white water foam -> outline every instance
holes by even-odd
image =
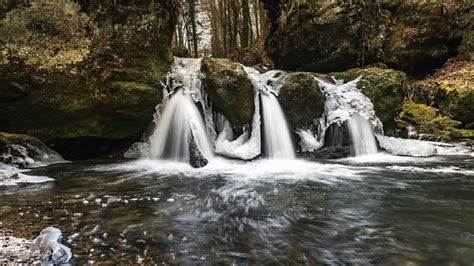
[[[291,183],[308,180],[320,183],[333,184],[353,180],[360,181],[366,172],[374,170],[369,167],[354,167],[341,164],[326,164],[298,159],[294,160],[262,159],[249,162],[237,161],[215,158],[208,163],[205,167],[196,169],[184,163],[154,160],[141,160],[125,163],[97,167],[92,169],[98,171],[121,171],[135,173],[131,178],[141,178],[155,174],[159,174],[165,176],[189,176],[197,178],[209,178],[217,175],[240,183],[245,182],[258,182],[265,181],[269,182],[278,181]]]
[[[193,138],[203,156],[207,159],[213,158],[213,152],[209,142],[203,121],[198,110],[189,93],[185,93],[183,90],[179,90],[171,98],[167,104],[155,131],[151,137],[151,149],[150,154],[152,158],[171,159],[169,160],[188,162],[190,158],[189,151],[190,144]]]
[[[389,166],[386,168],[398,171],[407,172],[420,172],[427,173],[444,175],[445,174],[459,174],[463,175],[474,176],[474,170],[468,170],[453,166],[443,167],[427,167],[405,166],[399,166],[395,165],[393,166]]]

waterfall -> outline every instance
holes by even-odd
[[[266,157],[278,159],[288,159],[295,158],[295,153],[288,124],[276,97],[282,82],[285,72],[281,71],[269,71],[262,74],[253,68],[242,66],[253,86],[255,111],[253,116],[251,129],[245,129],[243,134],[234,139],[231,123],[220,113],[214,110],[201,81],[201,59],[180,58],[175,57],[174,63],[167,77],[163,92],[163,102],[157,106],[154,116],[155,130],[146,142],[135,143],[124,155],[128,158],[144,157],[166,159],[186,162],[190,159],[189,147],[192,140],[196,143],[196,147],[206,159],[212,158],[215,153],[234,158],[249,160],[253,159],[261,154],[264,146]],[[198,110],[196,105],[200,105]]]
[[[377,143],[375,139],[375,135],[383,135],[383,125],[375,113],[373,104],[368,97],[363,94],[357,87],[360,77],[350,82],[344,83],[339,80],[334,80],[336,83],[330,83],[316,77],[316,79],[320,87],[326,98],[323,116],[319,120],[317,137],[311,140],[307,132],[300,131],[299,134],[304,135],[305,145],[312,144],[313,146],[304,148],[307,150],[320,148],[325,144],[324,139],[334,139],[333,136],[325,136],[328,134],[336,132],[341,134],[341,139],[346,126],[349,132],[351,148],[356,156],[377,153]],[[328,131],[331,127],[332,130]]]
[[[351,137],[352,144],[352,148],[356,156],[366,155],[373,154],[377,153],[378,151],[377,145],[372,127],[369,121],[358,114],[354,113],[351,118],[347,120],[347,123]]]
[[[262,74],[255,69],[250,67],[244,67],[254,87],[254,90],[260,94],[262,114],[263,132],[263,145],[265,149],[265,155],[270,158],[275,159],[291,159],[295,158],[295,150],[291,138],[290,130],[282,109],[278,101],[276,96],[282,83],[283,78],[286,73],[282,71],[269,71]]]
[[[193,138],[199,150],[206,159],[211,159],[214,155],[210,144],[208,140],[204,122],[198,109],[192,99],[190,94],[180,89],[173,95],[166,105],[159,122],[151,138],[151,149],[150,154],[151,158],[165,159],[170,160],[188,162],[190,158],[189,147]]]
[[[201,154],[207,159],[213,158],[213,149],[208,136],[208,129],[195,103],[201,104],[206,121],[208,120],[210,106],[204,99],[200,74],[201,59],[175,58],[174,63],[170,72],[167,77],[167,85],[164,91],[163,103],[158,106],[154,121],[156,126],[154,131],[149,139],[150,145],[149,157],[154,158],[178,161],[189,162],[190,158],[189,148],[193,139]]]
[[[292,143],[290,133],[289,127],[287,123],[282,109],[276,97],[273,93],[265,92],[267,93],[261,93],[262,111],[263,117],[264,141],[265,153],[269,158],[276,159],[295,159],[295,149]]]

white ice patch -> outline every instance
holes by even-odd
[[[427,142],[418,140],[409,139],[405,139],[390,137],[379,135],[377,135],[377,139],[381,147],[385,150],[393,154],[397,155],[401,155],[419,157],[423,157],[432,156],[436,154],[436,148],[431,144]]]
[[[437,155],[447,156],[456,155],[465,155],[474,156],[474,151],[470,148],[464,145],[460,144],[453,144],[438,142],[417,140],[413,139],[404,139],[377,135],[377,139],[381,147],[385,150],[393,154],[398,155],[418,157],[425,157]]]
[[[46,227],[35,240],[28,240],[11,236],[0,235],[0,264],[4,258],[15,257],[17,262],[20,264],[36,264],[40,263],[43,265],[64,265],[70,261],[72,257],[71,249],[59,243],[61,236],[61,230],[54,227]]]
[[[55,180],[51,178],[44,176],[37,176],[24,174],[22,173],[30,171],[26,169],[20,169],[1,163],[0,164],[0,186],[11,186],[20,184],[25,183],[41,183]]]

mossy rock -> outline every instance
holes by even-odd
[[[424,80],[411,82],[406,87],[406,98],[417,103],[422,103],[440,110],[441,114],[461,122],[461,127],[468,127],[474,120],[474,63],[467,61],[453,61],[442,69],[437,72],[434,76]]]
[[[243,127],[251,126],[254,110],[254,97],[253,86],[245,71],[241,65],[227,59],[211,58],[203,58],[201,67],[202,79],[204,87],[214,107],[225,115],[232,125],[235,133],[241,133]]]
[[[324,111],[324,105],[325,99],[316,81],[313,73],[303,72],[290,73],[287,77],[286,77],[278,95],[279,101],[289,120],[292,128],[296,129],[303,128],[308,128],[314,126],[314,120],[322,115]]]
[[[430,123],[438,116],[439,110],[435,108],[428,106],[424,104],[415,103],[412,101],[408,101],[403,104],[403,110],[400,115],[400,118],[405,120],[411,124],[422,125]]]
[[[146,0],[133,3],[118,3],[98,1],[72,2],[53,2],[49,1],[21,3],[17,1],[8,1],[8,8],[3,9],[0,18],[0,35],[5,36],[0,43],[0,130],[32,135],[52,145],[61,142],[65,152],[71,152],[67,144],[79,141],[83,144],[94,143],[98,140],[106,142],[126,141],[130,142],[139,139],[151,120],[155,105],[161,101],[161,88],[160,81],[167,72],[173,60],[170,49],[172,35],[174,30],[176,10],[171,0],[157,1]]]
[[[356,68],[343,72],[329,73],[337,79],[342,79],[346,82],[353,80],[361,76],[362,77],[358,84],[358,88],[373,102],[376,114],[383,123],[385,132],[389,135],[394,135],[394,130],[396,126],[394,120],[400,112],[403,104],[404,94],[404,84],[406,80],[406,75],[402,72],[391,69],[375,67],[371,67],[367,68]]]
[[[417,133],[427,135],[429,139],[447,141],[462,141],[466,140],[470,142],[474,141],[474,130],[461,129],[457,128],[461,125],[461,122],[454,120],[447,116],[441,115],[439,110],[425,104],[417,103],[409,100],[404,103],[402,111],[397,119],[399,127],[406,128],[410,127],[414,128]]]

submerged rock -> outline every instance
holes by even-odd
[[[234,133],[241,134],[243,127],[248,127],[251,125],[254,111],[254,96],[252,84],[245,71],[241,65],[227,59],[207,58],[203,58],[201,69],[203,85],[215,109],[223,113],[233,126]]]
[[[338,159],[345,158],[351,156],[351,152],[350,147],[325,147],[323,148],[318,150],[307,152],[306,152],[302,155],[306,158],[315,159]]]
[[[111,144],[125,146],[139,138],[150,122],[156,104],[160,102],[161,94],[160,80],[166,73],[172,61],[170,45],[175,23],[175,8],[172,0],[158,1],[142,1],[113,3],[101,1],[61,2],[28,2],[9,1],[5,4],[0,4],[0,34],[3,38],[0,47],[0,130],[25,133],[36,137],[55,147],[67,157],[87,156],[109,152]],[[101,147],[95,149],[90,146]]]
[[[195,168],[200,168],[206,166],[208,163],[208,161],[203,155],[198,148],[194,140],[194,138],[191,138],[190,144],[189,147],[190,165]]]
[[[450,57],[456,55],[461,40],[468,47],[470,31],[459,29],[470,27],[469,23],[471,5],[462,1],[445,2],[441,1],[329,1],[263,0],[270,22],[270,28],[265,47],[269,56],[274,62],[276,67],[291,70],[299,70],[321,72],[339,71],[379,62],[387,64],[393,68],[423,75],[441,66]],[[458,23],[461,14],[465,24]]]

